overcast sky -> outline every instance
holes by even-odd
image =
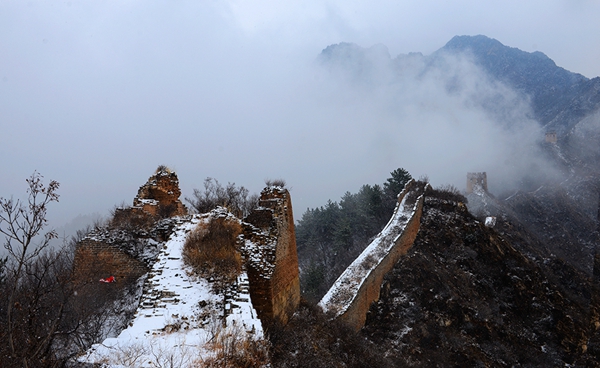
[[[52,226],[60,226],[80,214],[103,213],[123,201],[130,204],[138,189],[161,163],[176,170],[185,197],[208,176],[260,191],[266,178],[285,178],[291,189],[297,219],[306,208],[323,205],[327,199],[337,200],[346,191],[356,192],[363,183],[382,183],[395,168],[404,167],[417,177],[426,173],[435,184],[452,183],[461,186],[467,170],[487,170],[483,165],[466,165],[472,151],[448,153],[437,143],[418,153],[398,148],[410,140],[416,148],[425,131],[410,128],[423,123],[424,112],[400,115],[376,113],[373,97],[344,91],[326,84],[315,69],[315,58],[327,45],[350,41],[364,47],[384,43],[392,56],[412,52],[432,53],[456,35],[483,34],[525,51],[542,51],[562,67],[591,78],[600,75],[600,2],[591,0],[539,1],[309,1],[69,1],[0,1],[0,196],[23,196],[26,178],[35,170],[60,183],[61,201],[50,209]],[[436,116],[427,115],[427,126],[443,135],[454,129],[440,118],[449,111],[446,107]],[[477,112],[456,112],[460,119],[481,119]],[[420,99],[414,109],[428,109]],[[476,147],[485,147],[489,140],[482,140]],[[368,107],[356,98],[370,100]],[[479,125],[462,125],[463,131]],[[427,87],[418,93],[428,95]]]

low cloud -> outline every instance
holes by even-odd
[[[375,7],[357,8],[342,2],[306,6],[299,3],[276,12],[247,12],[244,3],[236,1],[222,3],[108,1],[101,3],[74,1],[58,5],[33,1],[0,4],[0,43],[6,56],[0,59],[0,116],[3,130],[0,147],[4,173],[0,196],[24,196],[25,179],[35,170],[60,183],[60,202],[50,207],[51,226],[59,227],[80,214],[105,213],[117,203],[130,203],[138,190],[160,163],[176,169],[185,197],[207,177],[243,185],[255,193],[261,190],[265,178],[285,178],[292,190],[296,218],[306,209],[340,198],[345,191],[356,191],[364,184],[383,183],[393,169],[404,167],[417,177],[426,173],[434,184],[452,183],[462,189],[468,171],[487,171],[491,190],[510,184],[531,167],[546,165],[535,152],[535,143],[543,134],[530,116],[527,99],[490,80],[465,57],[441,57],[436,64],[418,54],[395,57],[382,45],[373,47],[359,63],[350,57],[345,64],[324,67],[316,58],[325,46],[346,39],[365,43],[386,42],[394,49],[435,50],[455,34],[447,31],[414,39],[416,19],[399,23],[393,14],[385,13],[386,24],[378,24]],[[402,8],[402,16],[410,20],[411,10]]]
[[[419,54],[407,55],[391,58],[382,45],[364,49],[355,45],[345,44],[326,50],[321,59],[325,72],[321,74],[325,98],[331,102],[329,108],[337,110],[349,129],[356,129],[360,131],[355,138],[367,145],[367,161],[377,168],[406,167],[414,176],[427,175],[434,185],[449,183],[463,190],[467,172],[484,171],[488,173],[490,191],[498,192],[519,186],[523,178],[535,172],[556,172],[540,151],[538,143],[543,139],[543,131],[533,118],[528,99],[505,85],[492,79],[466,55],[436,54],[426,57]]]

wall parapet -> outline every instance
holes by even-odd
[[[429,184],[410,180],[399,195],[395,211],[387,225],[370,244],[342,274],[319,303],[320,307],[326,312],[344,321],[356,330],[362,328],[366,320],[366,315],[371,304],[379,299],[380,288],[384,277],[407,251],[412,247],[420,226],[425,190]]]

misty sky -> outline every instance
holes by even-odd
[[[511,135],[497,130],[497,121],[469,103],[470,97],[488,93],[504,95],[506,106],[518,106],[515,119],[524,122],[518,136],[538,135],[533,123],[525,120],[527,106],[501,87],[488,84],[463,60],[453,64],[452,72],[472,77],[460,96],[445,96],[434,75],[419,86],[409,75],[401,85],[363,89],[322,73],[314,63],[318,55],[327,45],[350,41],[364,47],[384,43],[392,57],[408,52],[432,53],[456,35],[483,34],[525,51],[542,51],[562,67],[591,78],[600,75],[600,1],[572,0],[566,1],[401,1],[307,1],[301,2],[247,1],[0,1],[0,155],[1,159],[0,196],[24,196],[26,178],[35,170],[60,183],[61,202],[50,207],[52,226],[59,226],[80,214],[103,213],[124,201],[130,205],[138,189],[161,163],[177,171],[184,196],[188,195],[208,176],[246,186],[253,192],[260,191],[266,178],[284,178],[290,186],[297,219],[306,208],[323,205],[327,199],[337,200],[346,191],[356,192],[363,183],[382,183],[393,169],[404,167],[417,177],[427,174],[434,184],[452,183],[463,189],[466,171],[488,171],[500,155],[511,153]]]

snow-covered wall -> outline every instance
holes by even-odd
[[[373,241],[341,275],[318,305],[327,313],[332,313],[335,318],[340,318],[358,331],[364,325],[370,304],[379,299],[380,288],[384,277],[404,254],[412,247],[420,226],[426,183],[411,180],[405,187],[398,197],[398,203],[392,217],[386,226]]]

